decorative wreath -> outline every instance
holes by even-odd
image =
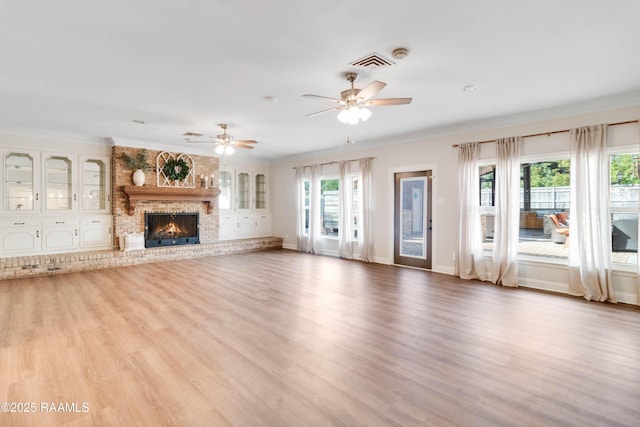
[[[172,180],[176,181],[180,181],[185,179],[188,175],[190,171],[188,164],[182,159],[170,159],[165,162],[163,169],[165,176]]]

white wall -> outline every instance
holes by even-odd
[[[451,145],[465,142],[490,140],[501,137],[525,135],[562,130],[580,126],[640,119],[640,105],[636,106],[571,116],[549,118],[535,122],[467,132],[452,133],[441,136],[417,137],[401,143],[367,148],[363,146],[356,149],[338,149],[332,154],[323,153],[319,155],[271,163],[271,211],[273,215],[273,234],[284,238],[284,247],[295,248],[295,185],[293,166],[303,165],[373,156],[374,216],[374,226],[375,260],[381,263],[393,263],[393,199],[393,173],[406,170],[433,169],[433,271],[451,274],[455,272],[455,262],[452,256],[456,250],[458,227],[457,151]],[[568,291],[566,265],[561,265],[530,262],[521,262],[520,281],[522,285],[561,292]],[[560,133],[525,139],[522,155],[532,158],[553,153],[569,153],[569,133]],[[611,127],[609,133],[612,146],[639,145],[639,127],[637,123]],[[613,278],[624,302],[639,304],[638,285],[630,282],[636,276],[617,271]],[[482,144],[481,158],[495,158],[494,143]]]

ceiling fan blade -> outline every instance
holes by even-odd
[[[206,143],[210,144],[215,142],[212,140],[196,140],[188,138],[186,138],[186,141],[190,143]]]
[[[236,144],[238,143],[232,145],[237,148],[249,149],[253,149],[254,147],[249,145],[239,144]]]
[[[190,137],[197,137],[204,136],[203,134],[191,132],[187,132],[183,134],[183,136]]]
[[[381,106],[398,105],[409,104],[412,102],[412,98],[385,98],[381,99],[375,99],[366,101],[360,104],[366,106]]]
[[[256,144],[259,143],[255,140],[235,140],[234,143],[241,144]]]
[[[378,81],[374,81],[359,91],[356,97],[359,100],[367,100],[375,95],[383,89],[386,85],[386,83]]]
[[[314,98],[324,99],[339,103],[344,103],[344,101],[340,99],[329,97],[316,95],[308,94],[304,94],[303,97],[307,97]]]
[[[315,113],[307,114],[306,117],[312,117],[318,115],[323,114],[330,111],[343,109],[343,107],[341,106],[336,106],[338,107],[334,107],[316,112]]]

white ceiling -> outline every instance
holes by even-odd
[[[181,135],[187,131],[218,135],[217,123],[228,123],[235,139],[255,139],[260,142],[252,152],[237,153],[248,158],[273,159],[343,146],[348,137],[361,143],[468,122],[555,107],[640,90],[640,0],[464,0],[448,1],[424,0],[226,1],[184,0],[68,0],[46,1],[4,0],[0,2],[0,130],[34,130],[54,134],[141,141],[188,147]],[[406,46],[409,56],[390,67],[362,72],[356,88],[378,79],[389,85],[375,97],[414,97],[411,105],[372,108],[373,116],[365,123],[354,126],[339,123],[334,112],[307,119],[304,115],[330,107],[331,103],[302,97],[305,93],[336,97],[349,86],[342,74],[353,69],[347,64],[373,52],[390,59],[392,49]],[[467,84],[479,85],[473,93],[461,90]],[[276,96],[277,103],[264,99]]]

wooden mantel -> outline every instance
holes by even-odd
[[[128,186],[122,186],[122,190],[128,199],[128,214],[133,216],[138,201],[189,201],[204,202],[207,207],[207,214],[212,213],[215,199],[220,193],[219,188],[212,188],[208,189],[200,188],[186,188],[164,187],[136,186]]]

